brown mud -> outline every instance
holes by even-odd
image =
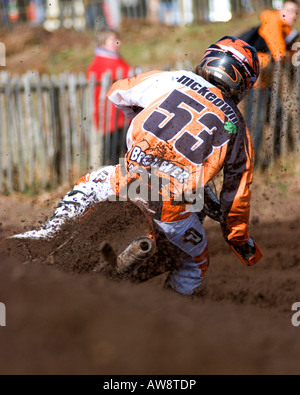
[[[179,254],[162,238],[158,238],[159,252],[148,263],[151,267],[152,277],[146,282],[149,271],[140,269],[132,281],[116,279],[93,271],[99,257],[99,246],[104,238],[119,254],[130,241],[149,230],[147,221],[136,208],[129,204],[113,203],[81,221],[80,225],[66,226],[62,237],[50,245],[30,245],[25,248],[17,243],[8,247],[3,238],[19,232],[38,227],[53,211],[52,198],[1,197],[0,231],[1,245],[0,282],[0,301],[6,305],[6,327],[0,327],[0,374],[261,374],[299,374],[300,328],[292,325],[292,305],[300,300],[300,226],[299,189],[296,182],[292,184],[290,194],[282,194],[276,187],[258,184],[253,189],[250,227],[252,235],[262,250],[264,257],[256,266],[246,267],[240,262],[223,240],[218,224],[208,219],[205,223],[210,253],[210,266],[202,285],[194,296],[188,297],[177,294],[163,287],[168,268],[179,259]],[[155,272],[158,262],[166,266]]]

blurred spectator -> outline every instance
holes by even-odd
[[[38,25],[43,23],[45,19],[46,0],[31,0],[28,7],[28,17],[31,22]]]
[[[247,13],[253,13],[254,11],[253,4],[252,6],[252,1],[250,0],[242,0],[242,5]]]
[[[94,75],[95,81],[96,82],[100,83],[103,74],[110,71],[112,80],[128,77],[131,69],[131,67],[122,58],[119,53],[120,44],[121,44],[119,35],[116,31],[107,29],[102,29],[96,32],[96,40],[95,57],[88,68],[87,75],[88,80],[91,80]],[[116,152],[117,158],[119,158],[121,151],[125,148],[125,143],[122,139],[123,132],[123,128],[125,120],[124,114],[121,112],[117,114],[116,109],[113,105],[109,104],[105,100],[104,113],[100,120],[99,113],[99,99],[101,91],[101,86],[97,85],[95,88],[94,97],[94,123],[97,129],[101,129],[103,133],[111,133],[111,145],[117,147]],[[107,105],[111,105],[110,112],[110,122],[108,126],[106,123],[105,115],[107,112]]]
[[[161,24],[172,25],[179,25],[180,23],[180,8],[178,2],[178,0],[160,0],[159,5],[159,20]]]
[[[274,61],[279,61],[286,57],[287,54],[290,54],[290,43],[294,40],[298,33],[293,27],[297,18],[299,7],[299,1],[295,0],[286,0],[280,10],[266,10],[260,15],[261,25],[259,29],[259,34],[265,41],[268,47],[271,56]],[[262,63],[263,67],[264,63]]]
[[[87,27],[93,30],[97,30],[102,27],[102,28],[107,26],[107,25],[104,13],[101,2],[93,0],[84,0],[85,12],[86,21]]]
[[[264,121],[270,122],[270,115],[275,118],[275,128],[274,133],[275,147],[275,156],[280,156],[280,136],[281,130],[282,108],[281,101],[279,97],[277,101],[276,106],[272,111],[272,116],[270,113],[271,107],[271,98],[272,92],[271,87],[272,83],[274,66],[275,62],[285,62],[286,57],[291,58],[293,55],[291,48],[293,42],[299,37],[299,33],[293,28],[297,18],[300,3],[296,0],[285,0],[280,10],[264,10],[260,16],[261,24],[257,31],[255,39],[253,37],[253,42],[247,41],[257,48],[261,71],[260,79],[255,87],[259,87],[259,94],[256,93],[258,102],[255,104],[258,109],[255,125],[253,125],[252,115],[253,115],[252,109],[253,97],[255,93],[254,90],[250,91],[248,113],[248,127],[254,126],[255,132],[254,146],[257,150],[261,144],[263,132]]]
[[[34,2],[36,6],[36,21],[34,21],[38,24],[42,24],[43,23],[45,19],[46,7],[46,0],[34,0]]]
[[[28,8],[29,4],[29,0],[17,0],[17,4],[19,15],[19,21],[22,22],[26,22],[28,20],[27,15]]]
[[[1,17],[3,25],[8,25],[10,23],[9,14],[9,0],[0,0],[1,13]]]

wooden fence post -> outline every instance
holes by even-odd
[[[110,128],[111,122],[111,106],[106,97],[106,95],[111,84],[112,80],[111,76],[111,72],[107,71],[109,72],[104,73],[101,80],[101,88],[99,100],[99,125],[101,125],[99,129],[100,133],[99,134],[100,143],[99,147],[100,151],[103,155],[101,162],[101,166],[105,163],[109,163],[111,155],[111,132]]]
[[[5,133],[4,124],[4,95],[0,88],[0,193],[1,195],[4,191],[4,179],[3,175],[4,171],[4,158],[5,150],[4,143],[5,145],[4,138],[4,131]]]
[[[29,80],[26,74],[22,76],[22,80],[24,89],[25,113],[26,121],[25,123],[27,131],[27,140],[28,142],[27,151],[29,155],[29,177],[28,181],[30,186],[34,185],[35,177],[35,156],[34,143],[33,122],[33,118],[31,114],[30,105],[30,101],[31,89]]]
[[[10,125],[13,115],[11,107],[12,97],[10,76],[7,73],[7,77],[5,83],[6,108],[7,118],[7,161],[6,174],[7,184],[6,182],[7,189],[9,193],[13,192],[13,180],[12,176],[13,168],[12,170],[13,165],[12,154],[13,156],[12,148],[13,150],[12,144],[13,146],[13,138],[12,129]]]
[[[72,170],[72,176],[75,169],[78,171],[80,167],[80,130],[78,133],[77,121],[78,123],[77,110],[76,111],[77,106],[76,87],[77,81],[76,76],[73,74],[68,74],[66,84],[68,93],[69,113],[69,122],[70,144],[70,151],[71,155],[70,160],[70,170]]]
[[[103,161],[99,157],[99,142],[97,138],[98,132],[94,120],[94,101],[95,89],[96,85],[95,76],[93,75],[90,80],[88,86],[88,106],[89,112],[91,119],[91,125],[89,137],[89,170],[96,170],[99,165],[99,161]]]
[[[36,89],[36,110],[37,124],[36,129],[37,127],[37,133],[40,138],[40,146],[39,144],[41,163],[41,185],[43,189],[46,189],[47,185],[48,172],[47,165],[47,151],[46,138],[47,132],[45,129],[43,121],[44,117],[43,101],[42,92],[42,82],[39,74],[35,72],[34,77],[34,82]]]
[[[88,169],[89,165],[89,153],[90,135],[90,131],[92,127],[93,117],[93,107],[91,107],[90,99],[90,93],[89,86],[86,79],[85,74],[81,73],[78,78],[79,90],[79,100],[78,98],[80,113],[80,121],[81,129],[79,133],[80,135],[80,167],[78,170],[80,174]]]
[[[295,106],[294,110],[295,118],[295,149],[297,153],[299,153],[300,147],[300,111],[299,107],[300,99],[300,65],[294,67],[296,68],[295,75],[295,81],[294,88],[295,92],[294,99]]]
[[[275,135],[278,127],[278,122],[277,113],[279,100],[280,96],[281,80],[282,66],[282,62],[276,62],[274,68],[272,86],[271,97],[270,114],[269,114],[271,134],[269,150],[268,161],[269,165],[272,165],[274,163],[275,155],[275,145],[279,142],[275,140],[279,137]]]
[[[54,146],[54,150],[53,165],[55,172],[55,178],[53,181],[54,185],[60,184],[62,181],[62,173],[61,169],[62,157],[62,148],[61,144],[62,138],[61,123],[59,101],[59,90],[57,81],[57,77],[53,75],[50,79],[50,93],[51,115],[51,124],[53,136]]]
[[[280,154],[282,157],[286,157],[288,150],[288,143],[289,139],[292,135],[292,130],[290,129],[291,125],[291,106],[292,104],[290,99],[293,91],[293,88],[291,82],[291,77],[290,73],[291,69],[291,64],[286,56],[286,62],[283,68],[283,72],[281,76],[282,83],[281,90],[281,98],[282,96],[281,105],[281,132],[279,137],[280,139]]]
[[[16,163],[16,167],[18,168],[19,188],[21,192],[24,192],[26,183],[25,180],[25,174],[26,152],[26,138],[24,128],[22,124],[22,120],[24,119],[24,114],[22,106],[22,95],[19,76],[15,76],[12,80],[12,84],[14,88],[15,100],[15,114],[14,119],[15,129],[17,134],[16,145],[18,157],[18,163]]]
[[[69,182],[69,178],[71,169],[71,159],[70,128],[68,103],[66,95],[67,79],[65,74],[61,74],[58,81],[59,83],[59,108],[60,108],[59,112],[61,124],[61,166],[62,176],[61,181],[64,183]]]
[[[54,143],[54,136],[51,123],[52,112],[51,107],[50,84],[50,78],[48,75],[44,74],[41,79],[42,110],[43,114],[42,125],[42,132],[44,140],[45,146],[45,161],[47,169],[47,173],[46,184],[47,184],[54,188],[56,184],[56,178],[54,166],[53,167],[54,161],[55,150]]]

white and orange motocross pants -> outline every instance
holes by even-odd
[[[201,285],[204,276],[209,263],[208,249],[206,237],[204,229],[196,213],[191,211],[180,216],[176,214],[172,216],[172,210],[169,210],[169,216],[162,215],[162,206],[164,202],[157,202],[153,205],[145,202],[141,202],[141,199],[129,199],[145,210],[145,214],[152,219],[156,225],[164,234],[170,242],[185,252],[183,260],[177,268],[170,272],[165,284],[181,294],[190,295],[194,293],[195,289]],[[121,194],[113,187],[116,175],[120,169],[120,165],[114,166],[105,166],[82,177],[77,183],[72,191],[68,192],[58,206],[55,212],[55,216],[77,217],[83,215],[89,207],[97,203],[108,200],[116,200],[116,196]]]

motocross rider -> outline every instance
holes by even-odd
[[[56,234],[67,219],[81,216],[94,204],[115,197],[127,197],[142,208],[171,242],[186,253],[180,267],[170,272],[166,281],[167,286],[182,294],[191,295],[201,285],[209,263],[208,246],[204,228],[197,214],[203,207],[203,187],[223,169],[223,182],[220,197],[220,221],[224,238],[246,265],[255,264],[261,257],[259,249],[249,234],[248,226],[250,209],[250,187],[253,173],[254,153],[250,135],[237,105],[253,86],[259,76],[259,66],[256,50],[245,42],[232,36],[226,36],[209,46],[195,72],[183,70],[177,71],[152,71],[138,75],[131,79],[120,80],[114,83],[108,93],[108,99],[132,121],[127,133],[127,153],[123,162],[117,165],[104,167],[83,176],[58,205],[53,217],[40,229],[13,236],[20,239],[48,239]],[[137,181],[148,188],[148,194],[138,193],[136,188],[131,188]]]

